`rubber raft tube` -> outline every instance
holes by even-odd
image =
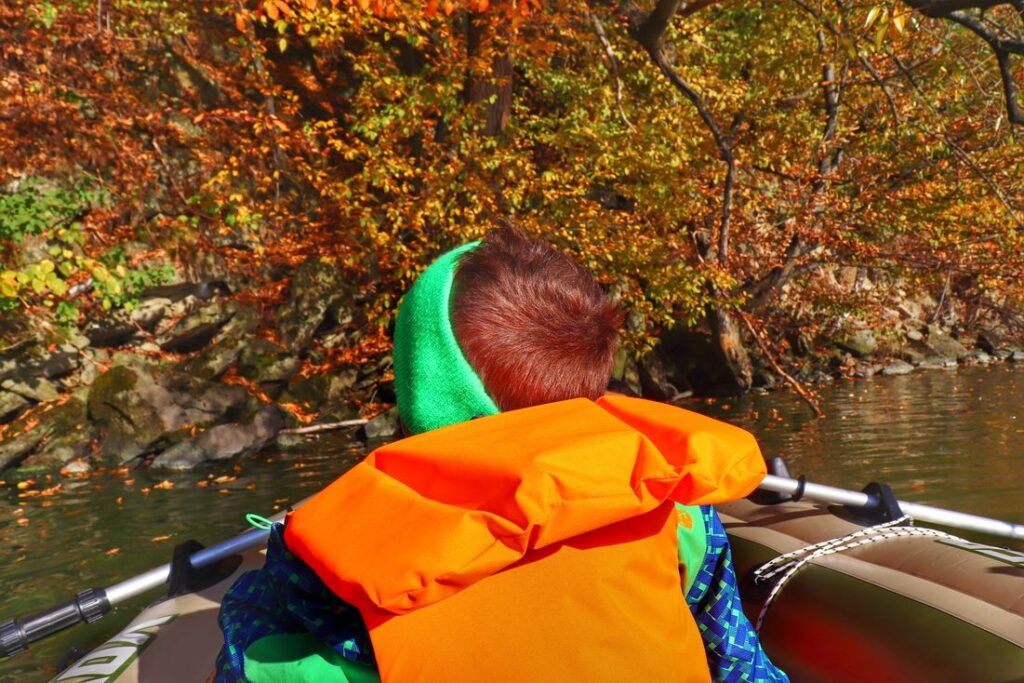
[[[783,586],[766,613],[760,634],[762,643],[774,662],[796,681],[861,682],[870,681],[986,683],[991,682],[1024,682],[1024,553],[956,538],[899,537],[866,544],[812,560]],[[745,612],[755,621],[774,585],[754,583],[754,570],[776,556],[860,530],[863,526],[826,508],[803,503],[786,503],[763,506],[745,500],[719,507],[720,516],[730,536]]]
[[[795,682],[954,682],[959,683],[1024,682],[1024,553],[976,543],[913,537],[880,541],[812,560],[782,587],[766,615],[761,635],[767,653]],[[231,575],[203,590],[159,601],[142,612],[126,628],[57,675],[54,681],[145,683],[207,681],[222,641],[217,621],[220,598],[241,573],[263,566],[263,552],[249,551]],[[741,500],[718,508],[729,535],[748,616],[755,621],[772,586],[754,584],[753,570],[778,555],[859,530],[863,525],[841,518],[828,509],[803,503],[787,503],[765,506]]]

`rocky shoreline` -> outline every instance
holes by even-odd
[[[313,257],[295,271],[285,304],[268,313],[238,296],[230,296],[224,283],[183,283],[146,290],[132,311],[121,310],[84,324],[69,335],[31,333],[0,351],[0,469],[88,471],[91,467],[133,465],[180,470],[255,453],[271,445],[292,446],[307,432],[338,424],[350,429],[358,425],[362,438],[384,438],[396,432],[394,411],[385,411],[364,425],[358,407],[390,404],[395,398],[387,374],[390,358],[320,373],[300,372],[304,363],[314,367],[334,347],[353,344],[359,336],[351,321],[360,302],[330,262]],[[304,426],[315,414],[317,427]]]
[[[68,335],[25,333],[0,351],[0,470],[85,472],[95,467],[143,466],[177,471],[245,456],[270,448],[301,448],[308,435],[335,429],[356,430],[355,437],[370,440],[390,437],[398,431],[393,394],[389,356],[382,352],[357,362],[329,362],[332,352],[350,350],[360,341],[363,300],[330,262],[313,256],[295,270],[285,302],[272,311],[261,310],[221,281],[187,282],[147,289],[130,312],[123,309],[83,323]],[[1004,331],[989,329],[969,334],[920,319],[920,307],[903,313],[884,335],[866,326],[814,344],[791,334],[778,359],[799,382],[814,384],[845,378],[903,374],[1001,362],[1024,363],[1024,350],[1013,346]],[[658,347],[637,359],[621,352],[614,372],[619,387],[656,400],[672,401],[695,394],[715,393],[713,358],[700,334],[666,335]],[[779,389],[783,384],[764,357],[757,360],[754,391]]]

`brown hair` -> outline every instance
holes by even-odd
[[[514,227],[503,227],[489,233],[479,247],[463,256],[456,272],[453,289],[451,316],[454,331],[464,354],[501,410],[509,410],[572,398],[597,398],[605,392],[611,371],[622,317],[617,305],[606,296],[593,274],[570,258]]]

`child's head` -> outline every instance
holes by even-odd
[[[462,256],[456,272],[451,301],[451,320],[458,344],[500,410],[509,410],[578,397],[596,399],[606,391],[616,348],[620,314],[617,306],[607,297],[592,274],[569,257],[530,237],[517,228],[505,227],[489,233],[478,248]]]
[[[596,398],[605,392],[611,371],[621,316],[617,306],[609,300],[592,274],[569,257],[509,226],[490,232],[479,245],[467,245],[441,256],[418,280],[402,302],[396,327],[395,358],[396,391],[403,420],[413,434],[492,413],[572,398]]]

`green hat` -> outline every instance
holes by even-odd
[[[454,249],[442,255],[421,274],[400,304],[397,317],[393,352],[396,396],[401,418],[410,433],[415,434],[466,421],[479,416],[496,414],[500,411],[485,389],[482,381],[463,354],[453,331],[450,316],[450,297],[459,256],[479,246],[479,242],[473,242]]]

